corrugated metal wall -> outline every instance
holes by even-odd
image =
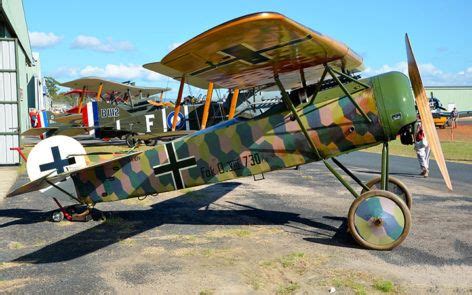
[[[10,147],[19,147],[18,102],[17,66],[16,55],[16,41],[9,39],[0,39],[0,165],[10,165],[19,163],[19,154],[15,151],[10,151]]]
[[[435,87],[430,87],[426,86],[425,88],[427,96],[430,97],[432,91],[433,92],[433,96],[439,99],[446,109],[449,103],[455,104],[459,111],[472,111],[472,87],[468,87],[466,86],[462,87],[458,86],[449,87],[445,86]]]

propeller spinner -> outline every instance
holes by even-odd
[[[429,100],[426,95],[418,68],[411,46],[408,34],[406,34],[405,39],[407,52],[408,70],[411,83],[415,97],[423,128],[431,149],[438,165],[446,185],[448,189],[452,191],[452,185],[443,154],[439,139],[434,123],[429,104]]]

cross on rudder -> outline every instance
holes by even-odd
[[[65,172],[64,167],[75,164],[76,162],[74,157],[63,159],[61,159],[61,156],[60,151],[58,146],[54,146],[50,148],[53,156],[53,162],[48,163],[39,165],[39,168],[41,172],[47,171],[50,170],[56,170],[58,174]]]

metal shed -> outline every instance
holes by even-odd
[[[19,154],[15,151],[11,151],[10,148],[19,146],[19,124],[18,120],[19,116],[18,109],[19,111],[18,100],[19,97],[18,92],[19,88],[17,83],[18,79],[16,46],[17,48],[16,39],[2,39],[0,42],[0,165],[16,164],[19,163]]]
[[[20,158],[17,152],[9,150],[12,147],[17,147],[21,144],[19,134],[30,127],[28,112],[30,108],[37,108],[40,98],[37,90],[41,79],[39,63],[35,61],[31,49],[27,25],[25,18],[22,0],[0,0],[0,165],[14,165],[19,164]]]

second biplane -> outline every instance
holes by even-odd
[[[354,74],[363,67],[361,58],[345,45],[297,23],[278,13],[258,13],[238,18],[208,30],[175,49],[152,68],[181,81],[210,90],[218,87],[239,90],[261,86],[278,87],[284,101],[261,115],[249,120],[237,118],[227,121],[141,152],[131,152],[110,160],[86,166],[82,157],[51,138],[32,150],[30,156],[35,158],[35,165],[31,164],[35,177],[27,184],[9,193],[9,197],[57,184],[70,176],[75,188],[72,192],[62,191],[78,202],[93,207],[96,203],[114,201],[154,194],[259,174],[321,160],[333,174],[355,197],[348,214],[348,226],[355,240],[365,247],[372,249],[391,249],[399,245],[407,236],[411,225],[411,195],[403,184],[389,175],[389,155],[388,142],[401,135],[405,143],[412,142],[412,127],[416,120],[415,97],[427,136],[447,186],[452,189],[449,177],[419,74],[408,39],[406,38],[410,79],[414,92],[413,97],[408,78],[398,71],[358,80]],[[337,160],[336,156],[380,144],[383,144],[381,176],[365,183]],[[359,194],[334,167],[333,162],[363,188]],[[296,98],[302,94],[310,99],[300,104]],[[182,98],[180,90],[177,105]]]

